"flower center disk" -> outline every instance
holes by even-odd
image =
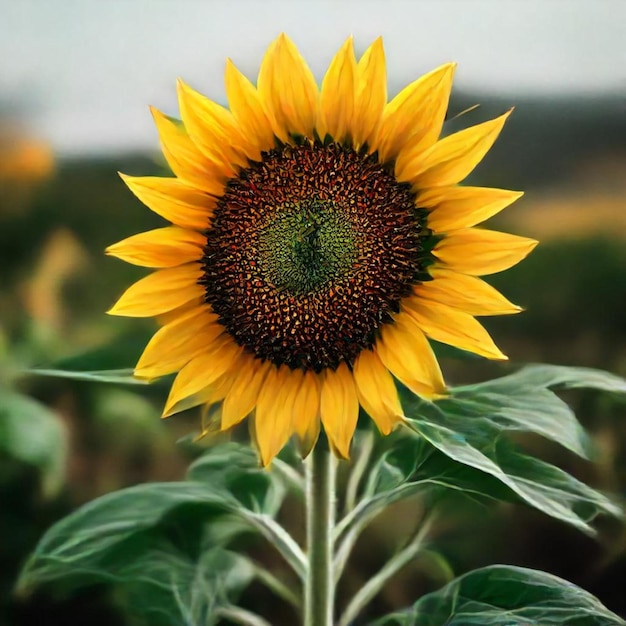
[[[304,142],[296,146],[285,145],[262,154],[262,161],[253,163],[230,181],[214,213],[203,256],[205,298],[235,341],[260,359],[295,369],[311,370],[335,369],[343,360],[350,366],[361,351],[373,347],[382,324],[390,322],[392,313],[424,272],[428,233],[409,186],[396,181],[391,167],[379,164],[376,158],[341,145]]]
[[[334,204],[316,199],[306,199],[298,203],[285,203],[277,214],[259,233],[260,260],[268,282],[294,296],[304,296],[322,289],[347,273],[358,258],[357,234],[352,224]]]

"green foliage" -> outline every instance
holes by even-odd
[[[251,448],[232,443],[228,443],[213,449],[199,458],[189,469],[188,476],[189,480],[196,481],[211,485],[211,489],[222,494],[225,499],[232,499],[248,510],[258,514],[265,514],[273,517],[277,514],[285,495],[285,485],[279,480],[274,478],[272,473],[259,468],[258,459]]]
[[[97,382],[136,385],[148,385],[147,381],[134,378],[132,365],[137,362],[142,349],[149,339],[149,334],[135,333],[132,337],[122,336],[111,342],[107,345],[95,348],[78,355],[58,360],[46,367],[37,367],[29,368],[23,371],[24,375],[57,377],[89,382]]]
[[[57,493],[64,481],[67,449],[65,430],[57,415],[42,404],[33,399],[14,391],[0,387],[0,453],[37,467],[41,471],[43,496],[51,496]]]
[[[451,459],[496,478],[519,499],[551,516],[573,525],[586,532],[593,532],[590,522],[601,513],[620,515],[619,509],[607,498],[556,467],[523,453],[504,436],[512,431],[535,433],[560,444],[584,458],[590,453],[589,441],[570,409],[551,389],[555,387],[583,387],[615,392],[626,392],[626,382],[610,374],[591,369],[538,365],[525,368],[511,375],[484,383],[452,389],[450,397],[433,404],[413,398],[408,412],[411,427],[432,445]]]
[[[93,371],[79,371],[56,369],[32,368],[26,372],[31,375],[48,376],[90,382],[96,382],[139,385],[147,385],[148,381],[133,377],[133,369],[120,369]]]
[[[131,372],[131,366],[137,362],[144,348],[154,333],[153,326],[136,325],[132,332],[123,333],[103,345],[88,349],[78,354],[61,358],[48,365],[52,370],[67,372],[90,372],[106,370],[122,370],[126,368]]]
[[[251,561],[229,550],[228,545],[233,537],[254,529],[271,539],[286,559],[301,562],[303,557],[299,552],[290,553],[293,542],[271,518],[280,506],[285,491],[278,476],[261,469],[250,449],[228,444],[207,454],[192,465],[187,481],[140,485],[106,495],[84,506],[52,527],[44,536],[24,568],[18,583],[18,592],[23,594],[41,583],[60,582],[65,590],[105,581],[121,582],[130,610],[146,614],[150,624],[215,624],[221,609],[228,609],[239,593],[255,577],[255,566]]]
[[[153,328],[139,329],[130,334],[122,334],[107,344],[93,348],[74,356],[62,358],[49,363],[44,367],[30,367],[21,371],[21,376],[41,376],[61,378],[80,381],[112,384],[141,386],[146,387],[150,382],[133,377],[133,368],[153,333]],[[170,385],[172,377],[164,377],[151,384],[149,388],[156,388],[163,389]]]
[[[410,428],[390,438],[381,454],[371,463],[358,503],[335,527],[337,550],[335,566],[341,572],[358,537],[365,526],[391,504],[408,498],[421,497],[427,510],[436,511],[441,498],[453,491],[483,502],[494,500],[524,503],[589,533],[594,532],[591,523],[600,514],[621,515],[621,510],[606,497],[557,467],[524,453],[506,437],[512,432],[532,433],[558,443],[585,459],[593,453],[588,437],[567,405],[553,392],[553,388],[589,388],[612,392],[626,392],[626,382],[618,377],[597,370],[538,365],[527,367],[513,374],[489,382],[452,389],[448,398],[434,403],[422,401],[414,396],[403,398]],[[388,565],[417,553],[419,545],[412,541],[359,592],[367,600],[384,586],[396,570]],[[365,607],[358,593],[340,623],[346,624]],[[454,621],[458,624],[515,624],[519,622],[489,622],[480,617],[474,622]],[[444,619],[431,624],[448,624]],[[397,624],[418,624],[411,620]]]
[[[245,624],[267,624],[263,619],[235,606],[242,592],[254,579],[297,608],[301,606],[298,582],[306,580],[308,563],[303,550],[276,519],[289,492],[301,501],[303,490],[302,462],[288,449],[269,471],[259,467],[254,451],[240,444],[228,443],[210,448],[191,465],[185,481],[135,486],[97,499],[56,524],[44,536],[23,570],[17,589],[24,594],[41,583],[54,583],[66,590],[101,581],[121,583],[130,609],[145,614],[149,624],[216,624],[221,617]],[[523,503],[591,534],[593,521],[599,514],[620,515],[620,510],[609,499],[557,467],[525,453],[509,439],[512,433],[531,433],[561,445],[571,453],[585,459],[594,456],[591,442],[568,406],[552,391],[556,388],[589,388],[616,393],[626,392],[626,381],[597,370],[534,365],[493,381],[451,389],[449,397],[432,404],[412,396],[404,399],[408,426],[370,446],[358,439],[346,490],[346,511],[334,528],[334,575],[339,580],[357,539],[368,524],[391,504],[409,498],[420,498],[427,515],[396,555],[354,595],[338,624],[353,624],[365,607],[401,568],[425,554],[435,554],[427,543],[427,536],[445,497],[454,492],[482,502],[497,501]],[[623,623],[589,594],[551,575],[496,565],[464,575],[437,592],[423,597],[410,609],[376,622],[382,626],[492,625],[497,626],[568,624],[591,626]],[[292,570],[291,587],[246,554],[244,548],[254,546],[254,532],[267,540]],[[119,382],[118,374],[79,372],[86,380]]]
[[[623,620],[603,606],[595,597],[576,586],[553,575],[524,568],[497,565],[476,570],[462,576],[435,592],[423,596],[410,609],[390,615],[376,622],[374,626],[563,626],[616,626],[626,624]]]

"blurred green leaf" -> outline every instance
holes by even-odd
[[[49,369],[68,371],[82,371],[80,372],[125,369],[131,369],[138,360],[150,338],[154,333],[154,329],[134,326],[132,332],[122,334],[113,338],[104,345],[93,348],[72,356],[61,358],[48,365]]]
[[[93,371],[76,371],[57,369],[47,369],[33,368],[22,371],[26,375],[44,376],[62,378],[91,382],[142,385],[148,385],[149,381],[133,377],[133,369],[124,369]]]
[[[42,474],[42,488],[45,496],[52,496],[57,493],[63,483],[65,476],[67,449],[66,432],[58,416],[45,406],[33,399],[4,388],[0,388],[0,451],[14,458],[39,468]]]
[[[495,565],[470,572],[451,582],[440,590],[423,596],[410,609],[392,614],[374,622],[374,626],[562,626],[616,626],[626,624],[624,620],[610,611],[594,596],[567,581],[546,573],[518,567]]]
[[[138,385],[143,386],[150,385],[149,381],[138,379],[133,376],[134,366],[154,331],[144,331],[140,329],[129,335],[121,335],[107,344],[74,356],[62,358],[51,363],[44,367],[39,366],[23,370],[21,375],[49,376],[89,382]],[[156,382],[156,385],[169,385],[171,377],[165,377]]]
[[[127,443],[131,444],[136,441],[144,439],[147,434],[164,434],[158,411],[152,402],[134,388],[124,387],[100,386],[91,393],[94,405],[94,413],[113,439],[120,436],[118,429],[122,428],[124,432],[124,437],[128,439]]]

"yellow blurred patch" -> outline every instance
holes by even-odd
[[[52,149],[46,142],[24,136],[6,129],[0,126],[0,182],[12,181],[21,182],[34,182],[47,178],[52,174],[54,167],[54,161]]]
[[[51,233],[44,245],[31,275],[22,287],[24,307],[29,316],[38,323],[53,328],[61,328],[64,317],[64,310],[61,291],[67,279],[79,272],[85,266],[88,257],[86,251],[71,231],[64,228],[60,228]]]

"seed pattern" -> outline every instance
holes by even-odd
[[[280,207],[275,216],[259,233],[259,247],[261,268],[270,284],[295,296],[309,294],[321,289],[350,270],[357,259],[358,249],[358,234],[354,230],[353,225],[332,202],[323,202],[317,199],[306,199],[296,203],[290,202]]]
[[[382,324],[392,322],[391,313],[399,310],[399,302],[426,273],[431,238],[421,211],[415,208],[415,197],[408,185],[396,181],[391,167],[379,164],[376,157],[335,143],[304,142],[297,146],[284,145],[262,154],[262,160],[251,164],[230,181],[218,204],[207,237],[203,260],[204,273],[201,283],[205,288],[206,299],[236,342],[261,359],[296,369],[311,370],[335,369],[344,360],[350,367],[360,351],[373,347]]]

